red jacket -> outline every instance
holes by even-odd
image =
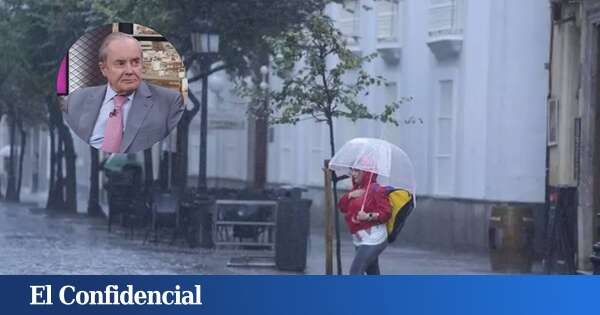
[[[339,209],[344,215],[347,224],[351,233],[355,233],[360,230],[369,228],[375,225],[386,223],[391,215],[390,206],[385,189],[375,182],[378,175],[365,172],[361,183],[355,183],[353,180],[353,190],[360,189],[367,189],[369,179],[371,179],[371,183],[369,186],[369,190],[366,194],[364,210],[366,212],[378,213],[379,215],[377,220],[369,221],[360,221],[356,219],[356,214],[360,211],[365,194],[354,198],[349,198],[347,193],[342,196],[338,204]]]

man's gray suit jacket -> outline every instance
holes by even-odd
[[[165,138],[177,124],[184,110],[182,102],[181,94],[175,91],[148,83],[142,81],[136,92],[128,114],[127,120],[124,124],[125,128],[120,152],[125,153],[135,153],[151,147],[155,143]],[[66,110],[63,116],[72,130],[87,143],[89,142],[105,96],[107,85],[82,88],[70,94],[67,99]]]

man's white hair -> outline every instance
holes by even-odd
[[[105,37],[99,49],[98,53],[98,57],[100,62],[105,62],[107,57],[108,52],[107,51],[108,45],[112,42],[116,40],[132,39],[136,41],[140,50],[140,58],[142,54],[142,49],[140,43],[132,35],[120,32],[113,32]]]

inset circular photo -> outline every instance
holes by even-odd
[[[73,132],[91,146],[108,153],[135,153],[149,148],[156,143],[164,139],[178,123],[184,111],[184,101],[187,97],[187,82],[182,58],[171,43],[159,33],[142,25],[127,23],[116,23],[98,28],[83,35],[72,45],[60,64],[56,84],[57,95],[63,99],[62,105],[63,117]]]

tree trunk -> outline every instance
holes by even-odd
[[[20,141],[21,149],[20,147],[19,159],[18,180],[16,188],[16,195],[17,201],[20,201],[20,195],[22,184],[23,171],[23,167],[25,151],[26,142],[27,138],[27,134],[24,128],[23,127],[22,122],[19,122]]]
[[[158,176],[158,187],[159,185],[161,191],[163,192],[167,190],[168,188],[168,152],[163,152],[161,148],[159,157]]]
[[[52,185],[52,189],[53,190],[49,191],[48,202],[47,208],[55,210],[65,210],[65,205],[63,169],[63,160],[64,150],[62,140],[59,136],[56,142],[55,161],[55,172],[54,180]]]
[[[175,177],[176,181],[174,184],[179,192],[185,191],[187,180],[188,158],[188,152],[189,130],[191,119],[187,114],[190,112],[186,111],[179,123],[177,127],[176,150],[177,151],[175,164],[176,168],[175,171],[177,175]],[[171,167],[168,164],[168,158],[166,167]],[[168,171],[167,173],[167,181],[168,179]]]
[[[53,208],[53,199],[55,195],[56,168],[57,163],[56,162],[56,142],[54,129],[51,124],[49,128],[50,146],[50,155],[49,172],[50,170],[48,193],[46,207],[47,210]]]
[[[96,148],[90,146],[91,165],[90,168],[90,187],[88,199],[87,212],[89,216],[99,216],[103,215],[103,211],[100,205],[99,198],[99,175],[100,171],[99,152]]]
[[[337,190],[337,181],[334,180],[333,184],[334,204],[335,221],[334,222],[335,227],[336,243],[336,251],[337,271],[338,275],[342,275],[341,249],[340,236],[339,212],[337,208],[338,197]],[[333,121],[332,117],[328,116],[327,119],[327,123],[329,130],[330,145],[331,153],[332,158],[335,154],[335,141],[334,136]]]
[[[207,189],[207,178],[206,173],[207,169],[207,134],[208,128],[207,124],[208,106],[207,102],[208,98],[208,76],[204,76],[202,79],[202,88],[201,111],[200,134],[199,157],[199,164],[198,179],[197,186],[199,191],[204,193]],[[205,61],[201,61],[201,64],[203,64],[202,71],[208,70],[211,66]]]
[[[176,156],[176,184],[178,192],[183,193],[185,190],[187,185],[189,157],[188,151],[189,137],[189,130],[192,120],[199,111],[201,105],[199,101],[191,91],[187,93],[194,106],[191,110],[186,110],[183,115],[177,127]]]
[[[61,121],[60,129],[60,133],[63,139],[65,147],[66,177],[66,182],[65,180],[66,188],[66,211],[77,213],[77,201],[76,178],[76,168],[75,164],[76,160],[76,155],[74,149],[74,145],[72,136],[67,126]]]
[[[61,118],[59,110],[52,99],[48,97],[47,104],[49,117],[50,149],[50,178],[46,209],[63,210],[64,203],[62,177],[62,138],[58,135],[58,120]]]
[[[55,161],[57,165],[56,187],[51,190],[52,196],[49,195],[49,204],[51,208],[60,209],[69,212],[77,212],[76,172],[75,162],[76,158],[73,141],[69,128],[64,123],[62,117],[62,113],[58,105],[55,100],[49,98],[48,103],[48,107],[50,119],[50,124],[58,132],[59,148],[59,157]],[[65,180],[62,170],[63,156],[65,160],[66,178]],[[66,195],[64,189],[66,187]]]
[[[153,165],[152,152],[152,148],[147,148],[149,149],[144,150],[144,190],[146,194],[150,194],[151,193],[154,180],[153,173]]]
[[[39,150],[40,144],[40,131],[39,126],[35,126],[37,127],[33,130],[31,142],[33,150],[32,154],[33,162],[32,160],[33,165],[32,172],[32,180],[31,189],[32,193],[37,193],[39,189],[39,181],[40,177],[39,175],[40,169],[39,171],[40,165],[40,154]]]
[[[53,199],[53,208],[56,210],[65,210],[64,177],[63,169],[64,147],[63,142],[61,137],[59,136],[57,140],[56,165],[55,189]]]
[[[7,180],[6,200],[9,201],[17,202],[18,198],[16,188],[16,176],[15,171],[16,167],[16,152],[15,148],[16,144],[16,131],[17,125],[15,114],[15,110],[13,107],[10,112],[14,113],[10,116],[10,131],[9,129],[10,137],[10,152],[9,156]]]
[[[77,212],[77,177],[75,165],[75,161],[77,157],[75,153],[75,149],[73,145],[73,138],[69,129],[63,121],[62,112],[59,105],[56,101],[56,99],[48,99],[48,109],[50,117],[50,122],[56,129],[58,133],[59,145],[59,150],[63,153],[57,161],[62,171],[62,157],[65,157],[66,179],[63,176],[62,172],[57,173],[57,182],[60,181],[61,185],[66,185],[66,196],[61,186],[56,192],[57,196],[60,192],[63,203],[62,209],[68,212]]]

